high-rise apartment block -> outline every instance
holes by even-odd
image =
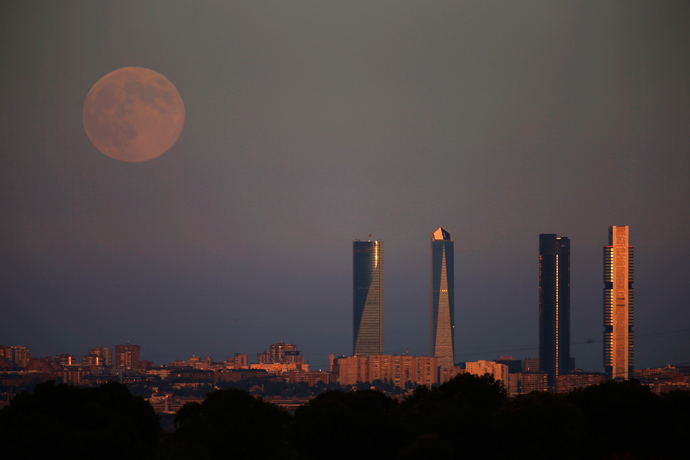
[[[523,371],[528,372],[539,372],[540,370],[539,362],[539,358],[535,358],[531,357],[524,360],[523,361]]]
[[[131,345],[128,341],[126,345],[116,345],[115,349],[116,367],[120,367],[128,369],[139,369],[140,365],[140,345]]]
[[[439,226],[431,235],[431,281],[430,285],[431,299],[431,318],[430,322],[431,330],[431,356],[437,358],[439,368],[448,368],[454,366],[454,243],[452,234]]]
[[[64,367],[73,366],[77,364],[77,360],[75,355],[65,354],[59,354],[54,357],[54,360],[59,366]]]
[[[367,356],[383,354],[383,241],[354,241],[353,246],[353,354]]]
[[[243,353],[234,353],[233,357],[229,357],[225,360],[226,368],[233,369],[239,369],[248,368],[248,356]]]
[[[554,234],[539,234],[539,354],[540,370],[548,374],[548,386],[555,390],[558,376],[569,373],[571,369],[570,346],[570,243],[569,238],[558,236]]]
[[[608,378],[618,378],[627,379],[633,375],[633,341],[634,297],[633,293],[634,269],[634,249],[629,243],[629,226],[611,226],[609,230],[609,245],[603,248],[604,276],[604,365],[605,373]]]
[[[111,348],[107,347],[96,347],[88,350],[88,355],[93,355],[99,357],[98,361],[98,365],[105,366],[112,366],[113,362],[113,353]]]
[[[0,358],[3,358],[7,364],[19,368],[24,368],[28,366],[30,359],[30,350],[28,347],[20,346],[6,346],[0,345]]]
[[[282,341],[270,345],[270,350],[257,354],[258,363],[262,364],[283,363],[304,363],[304,358],[297,349],[296,344],[289,344]]]

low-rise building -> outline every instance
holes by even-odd
[[[596,385],[605,381],[606,377],[604,373],[586,372],[581,371],[557,376],[556,389],[557,393],[567,393],[579,388],[584,388],[590,386]]]
[[[526,371],[521,373],[510,374],[510,386],[508,392],[509,396],[515,396],[519,394],[527,394],[536,391],[548,391],[548,375],[546,372],[536,371]]]
[[[449,381],[457,375],[461,373],[465,372],[465,367],[464,363],[461,365],[456,365],[452,367],[446,368],[439,368],[439,383],[442,384]]]
[[[500,381],[509,394],[510,384],[508,366],[504,364],[502,364],[492,361],[480,360],[476,362],[466,362],[466,372],[474,375],[481,376],[488,374],[492,375],[496,381]]]
[[[432,357],[416,357],[405,355],[380,355],[364,356],[358,355],[356,356],[339,358],[337,362],[338,374],[338,382],[342,385],[352,385],[363,382],[372,382],[377,380],[388,381],[399,387],[404,387],[407,383],[430,386],[438,383],[438,370],[437,359]]]

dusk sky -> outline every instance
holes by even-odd
[[[578,368],[602,372],[602,251],[610,225],[628,225],[635,252],[635,368],[690,363],[690,4],[686,1],[468,1],[161,1],[5,2],[0,4],[0,344],[29,346],[33,357],[70,353],[80,357],[90,348],[130,342],[141,345],[142,358],[160,364],[194,355],[222,360],[240,351],[252,360],[272,343],[282,340],[296,344],[313,368],[327,367],[328,355],[352,353],[352,241],[369,237],[385,241],[384,352],[429,355],[430,233],[442,225],[455,239],[456,361],[538,356],[538,234],[554,233],[571,238],[571,349]],[[101,77],[121,67],[144,67],[161,73],[177,87],[186,107],[185,124],[178,142],[164,155],[143,163],[124,163],[98,152],[85,133],[81,114],[88,91]]]

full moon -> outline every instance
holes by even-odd
[[[172,147],[180,136],[184,123],[185,113],[183,101],[175,86],[162,75],[150,69],[134,67],[127,67],[113,71],[96,82],[87,95],[83,110],[83,122],[86,133],[93,145],[100,151],[111,158],[128,162],[144,162],[160,156]]]

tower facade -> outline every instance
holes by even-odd
[[[454,366],[454,244],[452,234],[440,226],[431,235],[431,281],[430,285],[431,299],[431,317],[430,321],[431,331],[431,356],[437,358],[438,368],[446,368]]]
[[[633,373],[633,339],[634,297],[633,293],[634,269],[634,248],[629,245],[629,226],[611,226],[609,230],[609,245],[604,247],[603,255],[604,275],[604,367],[607,378],[619,378],[628,379]]]
[[[383,354],[383,241],[354,241],[353,246],[353,354],[367,356]]]
[[[570,243],[569,238],[559,236],[555,234],[539,234],[539,354],[540,370],[547,373],[549,387],[555,388],[558,375],[568,374],[571,370],[570,345]]]

